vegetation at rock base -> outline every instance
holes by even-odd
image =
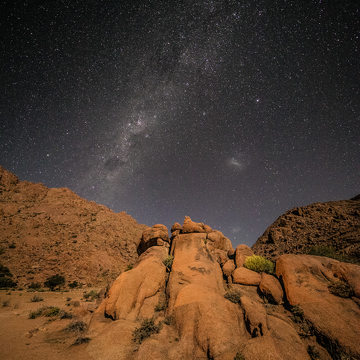
[[[165,310],[166,308],[166,301],[162,300],[159,300],[158,304],[155,306],[154,310],[155,312],[159,312]]]
[[[163,263],[166,267],[168,271],[171,271],[172,263],[173,265],[174,256],[170,255],[168,255],[164,260],[163,258]]]
[[[259,273],[264,272],[269,274],[273,274],[274,273],[275,265],[273,262],[261,256],[256,255],[252,255],[252,256],[247,257],[244,264],[244,267],[250,270],[255,271]]]
[[[74,281],[68,284],[68,286],[72,289],[76,288],[77,286],[78,288],[78,282],[76,281]]]
[[[224,297],[228,300],[236,304],[238,304],[240,302],[241,292],[237,290],[233,289],[225,293]]]
[[[123,272],[129,271],[133,269],[133,265],[128,265],[125,271]]]
[[[339,281],[340,282],[332,283],[332,284],[328,286],[329,291],[334,295],[344,298],[350,298],[355,295],[355,291],[353,287],[349,284],[345,282]]]
[[[315,360],[320,358],[320,354],[319,352],[314,345],[308,345],[307,351],[309,355],[312,360]]]
[[[139,344],[140,344],[147,338],[154,334],[159,333],[162,327],[162,323],[160,322],[157,324],[155,324],[155,320],[152,316],[152,318],[147,318],[142,321],[140,327],[135,329],[133,333],[133,341]]]
[[[11,272],[8,267],[4,266],[0,263],[0,288],[10,288],[15,287],[17,286],[17,282],[10,278],[13,276]]]
[[[245,360],[244,356],[240,353],[238,352],[234,358],[234,360]]]
[[[60,290],[61,286],[64,286],[65,284],[65,277],[58,274],[57,274],[50,277],[44,282],[44,286],[50,288],[51,291],[55,291],[54,290],[57,286]]]
[[[358,259],[352,256],[350,256],[346,254],[341,253],[331,246],[312,246],[309,251],[307,255],[322,256],[334,259],[343,262],[358,264],[360,263]]]
[[[28,285],[28,289],[39,290],[41,287],[41,283],[39,282],[32,282],[32,283]]]
[[[64,331],[69,332],[83,332],[87,330],[87,324],[84,322],[80,320],[76,321],[72,321],[64,330]]]
[[[82,336],[78,337],[72,345],[75,346],[80,345],[85,343],[89,343],[91,340],[91,338],[85,336]]]
[[[86,301],[93,301],[99,297],[99,295],[97,291],[93,290],[89,291],[91,292],[86,293],[85,292],[83,296]]]
[[[298,306],[296,304],[294,307],[293,305],[291,309],[292,315],[292,319],[294,322],[299,324],[299,323],[303,322],[304,316],[303,310]]]

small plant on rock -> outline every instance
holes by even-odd
[[[292,316],[292,320],[296,323],[302,323],[304,319],[304,314],[302,309],[297,305],[293,306],[292,305],[291,311],[293,315]]]
[[[171,271],[172,263],[173,265],[174,256],[170,255],[168,255],[164,260],[163,258],[163,263],[166,267],[168,271]]]
[[[320,354],[318,350],[316,349],[315,345],[308,345],[307,351],[309,355],[312,360],[315,360],[320,358]]]
[[[155,307],[154,310],[155,312],[159,312],[165,310],[166,308],[166,301],[162,300],[161,299]]]
[[[89,343],[91,340],[91,338],[85,336],[81,336],[77,338],[73,344],[73,346],[82,345],[80,344]]]
[[[226,299],[236,304],[238,304],[240,302],[241,292],[235,289],[231,289],[233,290],[228,291],[224,296]]]
[[[263,272],[270,274],[274,274],[275,264],[271,261],[261,256],[253,255],[248,257],[247,257],[244,264],[244,267],[250,270],[255,271],[260,273]]]
[[[353,287],[349,284],[348,283],[339,281],[340,282],[333,283],[329,286],[328,287],[329,291],[334,295],[344,298],[350,298],[354,296],[355,295],[355,291]]]
[[[156,333],[159,333],[162,327],[162,323],[155,324],[155,320],[152,316],[152,318],[147,318],[142,321],[140,327],[135,329],[133,333],[133,341],[139,344],[140,344],[147,338]]]

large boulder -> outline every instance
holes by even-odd
[[[239,267],[234,270],[232,274],[233,283],[247,285],[259,286],[261,280],[261,276],[260,274],[256,272],[243,267]]]
[[[283,292],[281,285],[277,278],[268,274],[262,272],[261,276],[261,280],[259,285],[259,289],[260,291],[271,303],[280,304],[282,303],[284,295]]]
[[[138,246],[137,252],[140,256],[144,252],[149,248],[153,246],[165,246],[166,248],[170,248],[168,230],[166,226],[161,224],[157,224],[153,226],[146,228],[143,232],[141,240]]]
[[[155,307],[159,301],[160,296],[165,286],[165,278],[166,268],[162,261],[167,255],[167,249],[163,247],[151,247],[144,253],[140,257],[136,265],[132,270],[124,272],[115,280],[108,293],[105,299],[96,311],[96,315],[101,315],[116,320],[122,319],[127,320],[135,320],[139,317],[143,318],[153,316]]]
[[[246,245],[242,244],[237,246],[235,254],[235,259],[236,267],[240,267],[244,264],[247,257],[254,255],[254,252]]]
[[[360,310],[358,305],[349,298],[342,298],[331,290],[334,285],[339,284],[339,291],[350,286],[349,282],[360,277],[360,267],[356,265],[341,263],[336,260],[327,258],[307,255],[282,255],[276,263],[276,274],[282,281],[284,285],[287,299],[290,305],[300,308],[306,321],[311,324],[316,335],[336,354],[345,353],[356,359],[360,358]]]
[[[185,216],[185,217],[182,228],[182,232],[183,234],[190,233],[206,233],[212,231],[210,227],[207,226],[202,223],[197,223],[193,222],[189,216]]]

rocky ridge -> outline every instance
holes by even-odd
[[[0,262],[5,266],[9,267],[19,286],[27,285],[32,282],[43,282],[48,277],[58,273],[65,276],[66,280],[93,285],[106,282],[117,277],[127,266],[134,263],[138,257],[137,250],[145,225],[140,225],[130,216],[123,212],[117,214],[104,206],[83,199],[67,188],[50,189],[41,184],[37,184],[19,180],[15,175],[0,167]]]
[[[288,211],[278,218],[264,233],[256,242],[251,248],[256,254],[264,256],[270,259],[276,259],[283,254],[306,254],[314,246],[331,246],[338,252],[360,259],[360,195],[348,200],[334,201],[322,203],[316,203],[306,206],[298,207]]]
[[[86,350],[92,359],[197,359],[246,359],[294,360],[309,359],[360,359],[360,267],[324,257],[305,255],[282,255],[276,263],[276,274],[258,273],[243,267],[246,258],[253,255],[253,251],[243,244],[233,249],[230,241],[220,232],[186,217],[182,226],[176,222],[171,229],[172,237],[168,238],[163,224],[145,230],[138,249],[139,257],[132,270],[122,273],[113,283],[102,302],[93,315],[87,336],[92,339]],[[352,289],[345,295],[335,289]]]

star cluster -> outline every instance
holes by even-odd
[[[87,2],[63,0],[47,2],[25,1],[3,1],[0,11],[1,80],[0,137],[1,165],[24,180],[43,183],[49,187],[68,187],[84,198],[106,205],[116,211],[126,211],[139,222],[149,224],[162,223],[169,227],[175,222],[182,222],[185,215],[221,231],[236,245],[242,243],[252,245],[278,216],[290,208],[315,202],[350,198],[360,192],[359,172],[360,168],[359,60],[360,14],[359,5],[352,1],[234,1],[230,0],[198,1],[126,1],[100,0]]]

